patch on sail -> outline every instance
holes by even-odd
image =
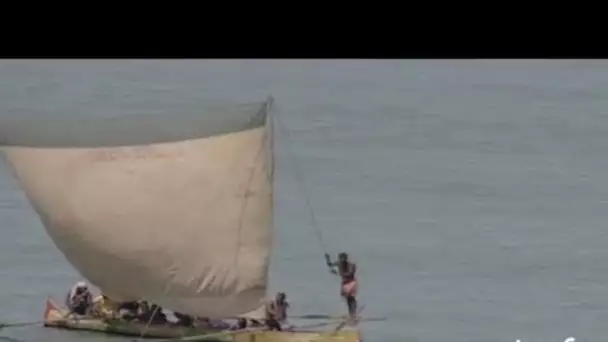
[[[124,160],[145,160],[168,159],[179,159],[184,155],[177,152],[169,153],[154,146],[149,146],[139,145],[141,146],[123,147],[118,149],[116,148],[100,148],[91,150],[88,154],[88,157],[91,162],[112,162]]]

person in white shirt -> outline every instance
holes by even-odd
[[[83,316],[88,314],[92,304],[93,298],[91,293],[88,288],[88,285],[84,282],[80,281],[73,286],[66,297],[66,305],[70,311],[70,313],[74,313]]]

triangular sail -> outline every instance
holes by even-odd
[[[47,122],[45,130],[45,123],[20,120],[0,122],[0,141],[20,183],[52,239],[68,260],[80,273],[108,295],[122,300],[145,299],[172,310],[207,317],[233,317],[256,309],[266,294],[272,234],[273,198],[273,158],[271,121],[268,115],[270,100],[260,105],[237,106],[186,117],[173,115],[163,118],[145,115],[136,118]]]

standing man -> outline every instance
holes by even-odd
[[[357,311],[357,306],[356,295],[357,291],[356,268],[356,264],[349,261],[347,253],[342,252],[338,256],[338,261],[332,262],[329,254],[325,253],[326,263],[332,273],[341,277],[341,294],[345,299],[347,303],[349,316],[353,319],[355,318]]]

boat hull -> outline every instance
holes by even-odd
[[[337,332],[303,331],[284,332],[268,331],[245,333],[247,332],[234,334],[234,338],[226,341],[243,342],[339,342],[361,342],[359,332],[355,330],[341,330]]]
[[[146,329],[146,324],[135,322],[128,323],[118,320],[105,321],[98,318],[78,318],[68,317],[68,311],[57,304],[52,299],[47,299],[44,317],[44,326],[51,328],[97,332],[114,335],[135,336],[145,338],[161,338],[165,339],[189,337],[189,341],[251,342],[361,342],[360,335],[357,330],[348,328],[337,331],[296,330],[292,331],[243,331],[237,332],[206,329],[189,328],[172,325],[151,325]]]
[[[168,324],[160,325],[151,325],[146,328],[146,324],[137,322],[125,322],[121,320],[105,320],[98,318],[78,317],[68,316],[69,312],[50,299],[47,299],[44,317],[44,326],[51,328],[97,332],[115,335],[134,336],[148,338],[178,338],[186,336],[197,336],[203,334],[219,332],[221,330],[191,328]]]

